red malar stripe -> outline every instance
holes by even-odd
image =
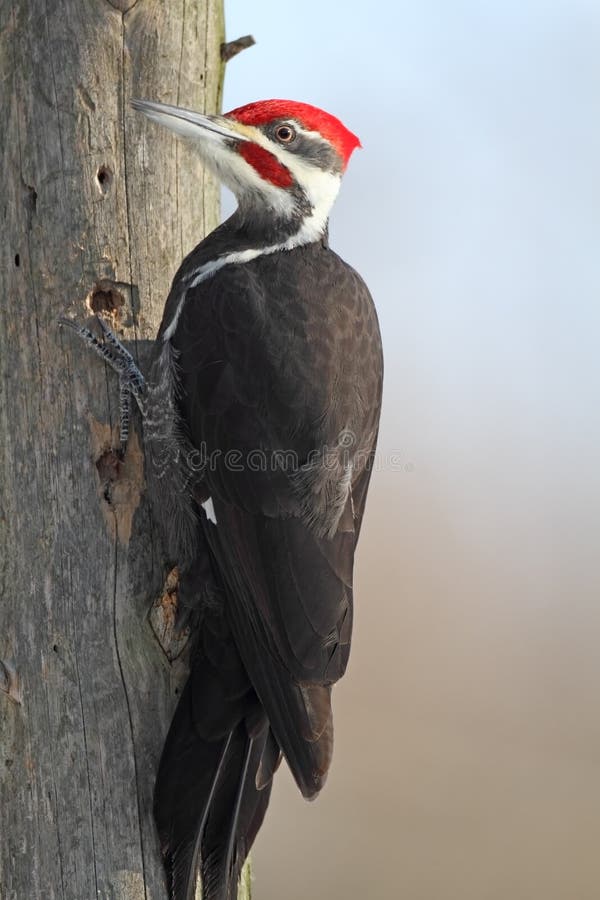
[[[292,176],[288,169],[271,153],[258,145],[248,141],[242,141],[238,146],[240,155],[256,170],[261,177],[278,187],[289,187],[293,182]]]

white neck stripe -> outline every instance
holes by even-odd
[[[207,280],[226,265],[246,263],[262,255],[269,255],[279,251],[291,250],[298,246],[314,241],[318,235],[314,235],[309,218],[302,226],[299,231],[282,243],[269,246],[236,251],[211,260],[185,276],[186,287],[180,299],[173,317],[163,334],[163,341],[169,341],[175,332],[187,295],[188,290]]]

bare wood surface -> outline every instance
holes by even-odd
[[[4,900],[161,900],[166,894],[151,814],[151,794],[160,751],[185,670],[181,657],[171,662],[159,642],[147,614],[155,601],[168,619],[167,569],[148,504],[138,419],[123,465],[109,453],[117,438],[117,384],[100,363],[57,326],[59,316],[89,317],[91,308],[108,311],[120,335],[142,347],[155,334],[169,284],[180,258],[218,221],[218,189],[188,148],[128,109],[129,97],[151,98],[211,112],[220,106],[223,29],[221,0],[22,0],[18,3],[0,0],[0,182],[0,633],[0,897]]]

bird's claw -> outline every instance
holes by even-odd
[[[59,325],[68,327],[76,333],[84,342],[89,347],[107,363],[119,375],[120,448],[119,452],[120,456],[124,456],[128,439],[131,408],[131,395],[135,398],[138,406],[142,406],[145,388],[145,381],[143,376],[131,354],[124,346],[100,316],[96,317],[102,332],[103,340],[99,340],[89,328],[65,317],[59,319]]]

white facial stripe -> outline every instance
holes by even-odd
[[[330,211],[338,193],[341,182],[341,175],[323,170],[307,162],[283,146],[275,144],[258,127],[247,128],[252,134],[253,141],[275,156],[291,173],[295,181],[300,185],[313,209],[311,216],[305,220],[296,245],[317,239],[323,233]],[[318,132],[304,130],[296,121],[292,120],[298,132],[326,143]],[[264,194],[265,181],[259,177],[262,193]],[[283,190],[276,188],[277,193],[281,194]]]
[[[201,150],[203,158],[210,167],[215,171],[219,178],[238,198],[254,194],[265,202],[279,215],[283,218],[287,218],[294,212],[295,200],[288,192],[266,182],[250,164],[235,150],[222,145],[218,146],[203,144]]]
[[[304,219],[298,243],[304,243],[317,239],[323,234],[331,209],[339,191],[341,180],[340,175],[313,167],[296,157],[295,157],[286,163],[296,180],[301,186],[312,208],[312,214]]]
[[[279,144],[268,138],[261,129],[255,126],[246,126],[245,132],[250,139],[264,148],[274,155],[285,165],[289,167],[287,161],[291,158],[297,160],[299,157],[292,152],[283,144]],[[306,130],[293,118],[288,120],[297,132],[313,140],[318,141],[328,147],[328,143],[319,132]]]

